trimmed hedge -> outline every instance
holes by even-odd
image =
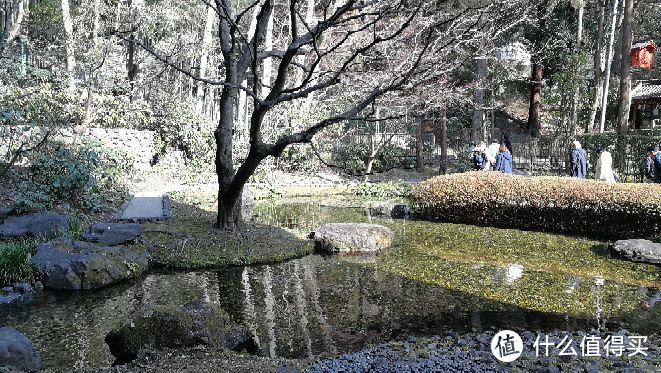
[[[566,177],[532,177],[514,176],[493,172],[471,172],[435,177],[415,186],[412,193],[415,217],[450,222],[567,233],[611,239],[640,238],[659,240],[661,236],[661,186],[652,184],[611,184],[603,182]]]

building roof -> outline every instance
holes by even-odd
[[[641,49],[649,47],[651,47],[653,51],[657,47],[652,39],[647,41],[644,41],[636,43],[633,44],[631,49]]]
[[[653,81],[647,81],[639,82],[637,86],[631,90],[631,100],[661,99],[661,80],[655,80]]]

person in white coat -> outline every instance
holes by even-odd
[[[615,177],[614,172],[612,168],[612,156],[610,152],[602,147],[598,147],[597,151],[599,155],[596,165],[595,174],[595,180],[602,180],[607,182],[614,183],[615,181]]]

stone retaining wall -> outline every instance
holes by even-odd
[[[149,168],[156,151],[156,133],[153,131],[128,129],[122,128],[113,129],[99,128],[90,128],[84,132],[80,139],[85,140],[97,141],[109,147],[124,150],[133,156],[135,167],[139,169]],[[8,126],[0,126],[0,156],[4,157],[7,152],[7,148],[11,139],[17,140],[22,136],[24,141],[26,134]],[[73,142],[74,137],[74,133],[73,129],[59,129],[55,136],[51,136],[50,140],[55,140],[67,143]],[[34,127],[30,131],[34,140],[38,142],[41,137],[42,128]]]

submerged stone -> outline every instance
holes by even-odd
[[[43,284],[46,288],[73,290],[100,288],[114,283],[139,276],[148,268],[148,253],[137,253],[123,247],[102,247],[86,242],[70,240],[56,240],[37,245],[37,254],[30,260],[40,273]]]
[[[135,359],[139,350],[146,349],[177,348],[190,347],[198,345],[208,345],[242,351],[255,352],[257,348],[251,334],[246,327],[233,322],[227,312],[218,305],[205,303],[186,306],[170,305],[145,305],[136,310],[129,319],[118,329],[109,333],[105,338],[111,353],[118,361],[125,362]]]
[[[330,252],[343,252],[374,253],[393,245],[394,235],[393,231],[386,227],[374,224],[356,223],[330,223],[322,226],[312,233],[311,237],[315,240],[317,248],[323,251]]]
[[[12,327],[2,327],[0,330],[0,371],[4,370],[1,368],[7,368],[11,370],[23,371],[27,371],[31,372],[41,370],[43,367],[42,361],[32,342],[25,336]]]

